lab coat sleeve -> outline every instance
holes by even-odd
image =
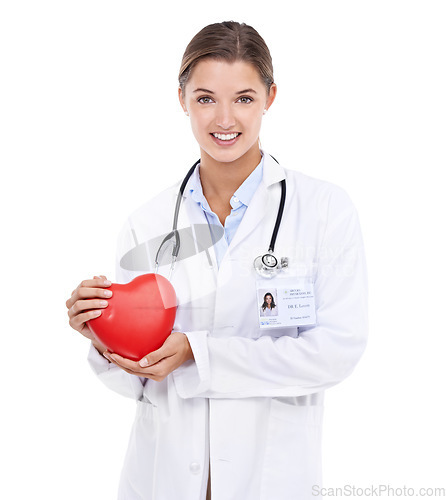
[[[116,392],[122,395],[133,399],[140,400],[143,394],[144,386],[147,380],[134,375],[129,374],[106,359],[99,353],[92,344],[88,356],[88,361],[93,371],[106,386]],[[116,283],[127,283],[137,276],[135,272],[124,270],[120,265],[119,259],[124,253],[124,249],[131,248],[132,244],[131,240],[132,236],[131,229],[127,222],[118,239],[118,247],[117,251],[118,261],[116,267]]]
[[[334,192],[327,209],[322,239],[318,247],[317,270],[315,286],[317,324],[311,327],[300,327],[297,339],[287,336],[276,338],[265,336],[255,339],[244,338],[241,331],[235,336],[227,338],[217,338],[198,332],[186,332],[194,354],[196,366],[185,364],[173,373],[178,394],[183,398],[197,397],[226,398],[298,396],[321,391],[338,383],[351,373],[362,354],[366,344],[367,330],[367,279],[362,237],[356,211],[347,195],[340,189]]]

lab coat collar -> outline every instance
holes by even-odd
[[[270,210],[277,210],[280,197],[280,181],[286,178],[285,172],[284,168],[273,159],[270,155],[262,152],[264,157],[263,178],[251,201],[241,222],[233,238],[223,261],[228,258],[231,252],[251,234],[264,219]],[[274,196],[274,203],[268,203],[271,202],[270,196]],[[269,241],[265,241],[264,246],[268,247]]]
[[[276,162],[272,156],[262,151],[264,158],[263,182],[266,187],[268,187],[281,181],[286,178],[285,171],[283,167],[277,162]]]
[[[285,171],[281,165],[274,160],[272,156],[262,150],[261,151],[263,158],[263,179],[262,181],[264,186],[268,187],[285,179]],[[191,196],[194,198],[193,194],[196,186],[201,186],[199,175],[199,170],[197,167],[191,177],[186,184],[183,197],[187,197]]]

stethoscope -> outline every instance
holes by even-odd
[[[271,278],[277,275],[279,271],[288,267],[288,258],[282,257],[280,260],[275,256],[274,251],[276,240],[283,214],[286,197],[286,182],[284,178],[281,182],[281,196],[276,220],[268,250],[265,254],[259,256],[254,259],[254,268],[259,275],[264,278]],[[169,275],[170,280],[180,249],[180,238],[177,226],[180,207],[185,188],[187,183],[200,161],[198,159],[190,169],[183,180],[178,193],[176,202],[172,230],[162,241],[155,256],[155,273],[158,273],[160,252],[165,245],[173,244],[171,265]],[[277,163],[277,159],[273,158]]]

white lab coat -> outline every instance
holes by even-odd
[[[349,376],[365,348],[367,331],[367,300],[366,271],[361,233],[355,208],[344,191],[332,184],[315,179],[279,165],[265,153],[263,178],[218,269],[214,254],[211,250],[212,268],[204,251],[178,262],[172,278],[179,302],[174,331],[185,332],[190,342],[196,360],[187,362],[161,382],[140,379],[110,364],[91,347],[89,358],[92,368],[106,385],[121,394],[136,400],[137,409],[120,483],[119,500],[205,500],[209,462],[211,469],[212,500],[305,500],[313,498],[312,485],[321,485],[321,432],[324,391]],[[253,260],[267,250],[276,218],[280,195],[280,180],[286,177],[287,187],[286,205],[275,248],[276,255],[288,257],[296,275],[313,277],[315,290],[317,322],[314,326],[260,330]],[[170,232],[178,184],[164,192],[132,214],[119,239],[117,282],[128,282],[143,271],[126,271],[119,266],[122,257],[138,243]],[[207,223],[202,210],[191,198],[186,188],[180,211],[179,228]],[[167,266],[159,272],[167,275]]]

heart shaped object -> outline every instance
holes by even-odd
[[[133,361],[138,361],[146,355],[160,348],[171,333],[175,319],[177,304],[175,290],[169,281],[161,275],[152,273],[138,276],[127,284],[113,284],[108,288],[113,292],[113,296],[108,300],[108,306],[102,310],[102,314],[98,317],[88,321],[88,325],[93,334],[99,342],[106,346],[108,350]]]

